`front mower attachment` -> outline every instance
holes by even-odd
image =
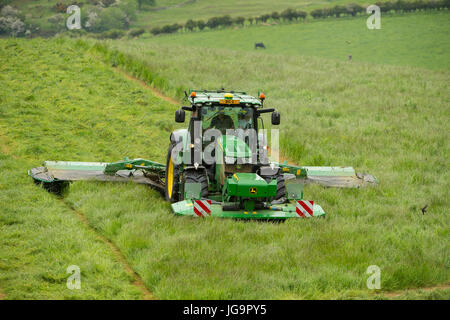
[[[275,205],[267,204],[265,208],[259,209],[253,211],[237,210],[227,210],[226,205],[219,202],[214,202],[210,200],[185,200],[171,204],[175,215],[197,217],[215,217],[241,219],[257,219],[266,220],[277,219],[282,220],[290,218],[324,217],[325,213],[321,206],[313,203],[312,201],[296,201],[292,203],[281,204]]]
[[[356,173],[353,167],[328,167],[306,166],[298,166],[287,164],[286,161],[284,163],[274,164],[281,168],[282,172],[292,174],[301,181],[306,184],[315,183],[328,187],[349,188],[358,188],[377,184],[378,180],[372,175],[364,173]]]
[[[160,190],[164,190],[164,186],[159,177],[165,172],[165,166],[158,163],[141,159],[130,160],[126,158],[122,161],[113,163],[87,162],[48,161],[44,161],[44,166],[31,169],[28,173],[35,181],[47,184],[85,180],[123,182],[128,182],[130,181],[142,184],[147,184]]]

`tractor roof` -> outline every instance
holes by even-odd
[[[225,103],[231,106],[242,106],[242,104],[247,104],[251,105],[255,107],[261,107],[262,105],[261,101],[253,96],[248,95],[244,92],[226,91],[220,91],[190,90],[189,101],[192,104],[199,104],[212,103],[225,104],[222,100],[234,101],[234,103]],[[192,98],[192,93],[195,92],[195,98]]]

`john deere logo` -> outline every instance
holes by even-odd
[[[257,194],[257,188],[253,187],[250,188],[250,193],[253,194]]]

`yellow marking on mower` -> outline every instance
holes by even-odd
[[[233,176],[238,183],[239,179],[237,175],[235,173]]]
[[[173,172],[174,170],[173,165],[172,156],[170,156],[168,168],[168,181],[166,181],[169,198],[172,199],[173,185]]]
[[[298,169],[296,175],[299,176],[301,172],[301,169]]]
[[[129,169],[132,169],[133,167],[133,165],[131,164],[126,164],[125,167]]]

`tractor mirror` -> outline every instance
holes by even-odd
[[[181,109],[180,109],[175,112],[175,121],[178,123],[184,123],[185,121],[185,111]]]
[[[272,125],[279,125],[280,123],[280,113],[278,112],[273,112],[272,114],[271,121]]]

